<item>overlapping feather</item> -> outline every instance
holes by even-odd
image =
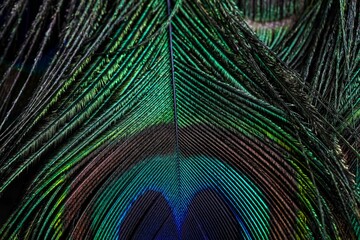
[[[358,168],[359,91],[357,86],[359,79],[359,5],[353,1],[337,1],[326,0],[307,3],[296,12],[299,20],[269,48],[252,32],[243,17],[251,8],[234,1],[95,1],[47,1],[30,6],[28,1],[8,1],[1,5],[0,16],[4,23],[1,29],[1,99],[1,119],[0,146],[1,202],[13,201],[8,212],[4,211],[0,236],[5,239],[114,238],[139,238],[192,239],[196,238],[261,239],[356,239],[359,235],[358,194],[355,181]],[[271,18],[263,17],[267,21],[279,16],[270,14]],[[262,21],[262,17],[255,17],[253,21]],[[215,214],[207,209],[217,209]]]

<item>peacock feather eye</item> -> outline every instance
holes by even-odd
[[[285,19],[295,19],[300,16],[303,12],[305,8],[306,8],[310,5],[311,1],[307,0],[273,0],[275,1],[269,0],[239,0],[238,3],[240,9],[243,13],[246,18],[252,21],[260,23],[270,22],[277,22],[281,21]]]
[[[8,0],[0,3],[0,239],[215,239],[360,239],[360,170],[359,165],[360,125],[360,3],[352,0],[255,0],[251,1],[227,0],[115,0],[111,1],[91,0]]]
[[[243,12],[244,20],[260,39],[262,41],[271,48],[273,48],[282,41],[296,24],[301,17],[305,15],[308,7],[311,6],[311,1],[303,0],[278,0],[274,1],[268,0],[240,0],[238,3],[239,9]]]

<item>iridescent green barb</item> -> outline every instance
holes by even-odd
[[[360,238],[359,193],[360,172],[359,165],[359,115],[360,4],[353,0],[283,1],[182,0],[106,1],[97,0],[47,1],[6,0],[0,6],[0,128],[0,239],[356,239]]]

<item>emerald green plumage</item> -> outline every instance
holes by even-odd
[[[3,21],[0,31],[0,95],[3,100],[0,106],[0,209],[0,239],[112,239],[116,238],[157,239],[356,239],[360,236],[359,195],[359,134],[360,4],[352,0],[282,1],[223,1],[209,0],[99,1],[45,1],[31,5],[25,0],[8,0],[0,6],[0,17]]]

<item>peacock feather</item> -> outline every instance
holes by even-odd
[[[47,1],[5,0],[0,5],[0,206],[0,239],[358,239],[360,235],[360,169],[359,164],[360,94],[360,3],[352,0],[255,1],[241,0],[177,0],[105,1],[97,0]]]

